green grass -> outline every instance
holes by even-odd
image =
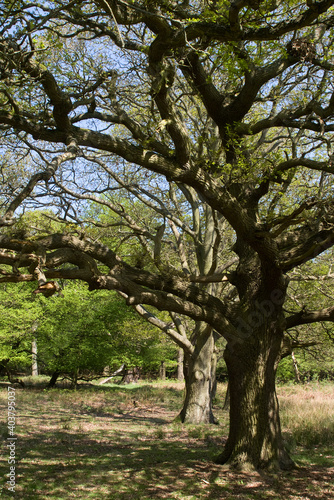
[[[215,413],[220,422],[219,426],[184,426],[174,420],[182,404],[183,386],[178,383],[142,383],[129,386],[88,386],[74,391],[66,389],[41,390],[35,382],[29,388],[15,390],[18,414],[16,430],[17,434],[16,459],[17,486],[14,496],[4,488],[8,466],[6,452],[1,455],[2,475],[2,498],[17,498],[26,500],[45,499],[102,499],[129,500],[157,498],[186,500],[209,499],[321,499],[334,497],[332,482],[333,468],[333,429],[330,417],[333,408],[334,386],[280,387],[279,394],[284,435],[300,468],[293,472],[272,476],[255,473],[235,473],[213,463],[214,459],[224,445],[228,430],[228,415],[221,408],[226,386],[220,384]],[[7,405],[7,388],[0,389],[0,403],[5,409]],[[6,439],[6,425],[0,427],[3,444]]]

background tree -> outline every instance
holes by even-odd
[[[14,378],[18,371],[19,372],[31,371],[32,361],[32,344],[39,315],[39,308],[31,299],[32,286],[27,286],[22,284],[18,286],[11,284],[1,285],[0,294],[1,298],[0,305],[1,318],[0,323],[0,366],[1,372],[5,373],[11,382],[19,380]]]
[[[228,280],[222,281],[225,272],[238,260],[227,256],[231,246],[232,233],[227,230],[228,223],[207,205],[201,201],[194,190],[166,182],[161,185],[161,180],[154,175],[150,178],[128,170],[126,184],[112,171],[112,167],[99,159],[98,166],[109,173],[118,183],[117,195],[112,191],[102,197],[98,197],[82,186],[79,181],[73,182],[73,189],[61,185],[62,193],[66,190],[68,203],[72,204],[75,213],[78,212],[77,204],[85,200],[93,201],[94,206],[88,208],[88,217],[79,219],[73,214],[73,218],[82,228],[89,224],[91,236],[95,235],[127,262],[137,267],[173,275],[177,274],[186,278],[192,275],[191,279],[200,282],[202,290],[210,290],[211,294],[218,295],[230,288]],[[192,322],[170,312],[170,322],[155,318],[156,322],[183,351],[186,388],[184,404],[179,416],[183,422],[196,423],[215,422],[212,410],[212,402],[215,394],[216,350],[216,342],[221,336],[204,322]],[[137,312],[145,317],[145,310],[137,307]],[[216,272],[215,283],[207,276]],[[199,368],[203,373],[203,377],[198,377]],[[154,317],[150,311],[150,321]]]
[[[90,293],[84,285],[67,283],[62,292],[62,298],[55,296],[50,299],[43,297],[33,298],[31,285],[22,284],[18,287],[12,284],[2,285],[1,296],[2,313],[1,332],[1,366],[12,380],[17,371],[22,372],[31,371],[32,357],[31,340],[36,339],[38,349],[37,356],[38,364],[42,373],[52,375],[52,386],[60,376],[69,378],[75,386],[78,380],[90,380],[101,376],[108,367],[110,374],[123,365],[122,374],[126,375],[130,369],[136,368],[144,373],[158,374],[162,360],[170,367],[176,365],[177,351],[171,342],[166,340],[159,330],[138,317],[117,295],[109,292]]]
[[[202,277],[133,266],[105,245],[70,230],[38,239],[1,236],[2,263],[21,270],[29,266],[29,273],[4,272],[2,281],[34,280],[41,267],[48,278],[84,279],[91,289],[117,289],[131,306],[144,304],[206,324],[200,345],[205,345],[213,329],[226,339],[225,357],[231,386],[229,438],[218,462],[241,466],[290,468],[293,464],[282,441],[275,385],[275,375],[285,331],[307,323],[333,320],[334,308],[330,305],[315,311],[301,310],[286,314],[284,310],[290,273],[332,247],[334,238],[332,134],[334,105],[332,81],[331,44],[333,26],[332,1],[307,2],[296,0],[283,3],[240,1],[203,4],[197,2],[135,3],[106,0],[66,4],[58,0],[45,5],[23,3],[3,4],[4,16],[0,41],[2,85],[0,118],[6,147],[15,135],[17,151],[32,161],[29,181],[17,187],[8,185],[8,171],[4,176],[2,226],[14,225],[14,213],[21,204],[48,200],[51,193],[62,190],[57,207],[65,219],[73,220],[73,208],[68,201],[67,183],[80,176],[99,193],[115,188],[113,174],[101,174],[92,158],[107,154],[113,161],[112,169],[126,181],[130,165],[159,178],[194,191],[201,201],[226,220],[234,234],[232,250],[238,259],[235,269],[225,275],[233,290],[217,296],[203,286]],[[206,378],[205,369],[198,368],[196,378]],[[209,279],[216,283],[217,274],[213,271]]]
[[[54,383],[57,377],[53,374],[69,378],[75,388],[79,379],[89,380],[102,374],[105,367],[109,365],[113,350],[111,344],[111,334],[107,327],[112,328],[113,324],[109,325],[100,315],[102,297],[97,301],[95,296],[88,296],[87,290],[82,286],[75,285],[65,287],[62,298],[55,296],[51,298],[40,297],[36,300],[40,302],[41,316],[37,333],[38,353],[39,364],[43,368],[43,372],[52,375]],[[109,303],[112,303],[112,297],[109,297]],[[121,314],[117,317],[121,322]]]

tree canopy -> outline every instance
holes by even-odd
[[[206,344],[213,329],[228,342],[225,354],[231,385],[231,423],[229,439],[219,461],[265,467],[275,463],[284,468],[292,466],[281,437],[275,385],[275,373],[285,331],[303,324],[334,320],[334,307],[328,303],[315,310],[302,307],[289,313],[285,308],[290,273],[325,253],[334,245],[333,175],[334,171],[333,138],[334,123],[333,48],[334,1],[275,1],[245,0],[204,2],[100,0],[92,2],[31,2],[2,0],[3,17],[0,35],[0,124],[2,132],[1,263],[1,281],[33,281],[41,268],[47,277],[85,280],[91,289],[117,289],[131,306],[144,304],[204,323],[196,348],[172,324],[174,339],[191,352]],[[84,233],[94,220],[86,218],[90,201],[106,205],[122,222],[151,258],[143,264],[131,261],[113,246]],[[66,224],[63,229],[40,234],[15,234],[16,219],[23,210],[47,206]],[[117,195],[120,191],[154,209],[158,226],[148,225],[139,212],[133,218]],[[198,255],[212,254],[210,266],[187,266],[186,243],[193,241]],[[231,263],[221,249],[227,236]],[[194,213],[211,239],[203,238]],[[171,258],[168,248],[175,248],[178,258]]]

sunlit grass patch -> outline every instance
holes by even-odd
[[[330,385],[313,384],[315,385],[295,386],[292,388],[281,389],[280,394],[280,404],[282,424],[288,440],[291,444],[302,445],[308,447],[313,447],[319,445],[326,446],[334,445],[334,387]]]

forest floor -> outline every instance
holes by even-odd
[[[17,498],[26,500],[45,499],[113,499],[117,500],[174,499],[186,500],[213,499],[248,500],[252,499],[317,500],[334,498],[334,384],[291,385],[278,387],[284,436],[298,467],[293,471],[274,474],[235,472],[215,464],[214,459],[222,448],[228,434],[228,413],[222,409],[227,385],[219,384],[214,413],[219,418],[220,426],[189,425],[185,426],[173,421],[182,403],[183,384],[174,382],[149,383],[145,381],[135,385],[82,386],[76,391],[65,389],[42,390],[37,387],[15,388],[16,413],[15,433],[15,494],[8,490],[8,481],[10,450],[6,417],[1,424],[1,470],[0,497],[5,498]],[[2,415],[7,416],[8,390],[7,385],[4,381],[0,386],[0,410]]]

